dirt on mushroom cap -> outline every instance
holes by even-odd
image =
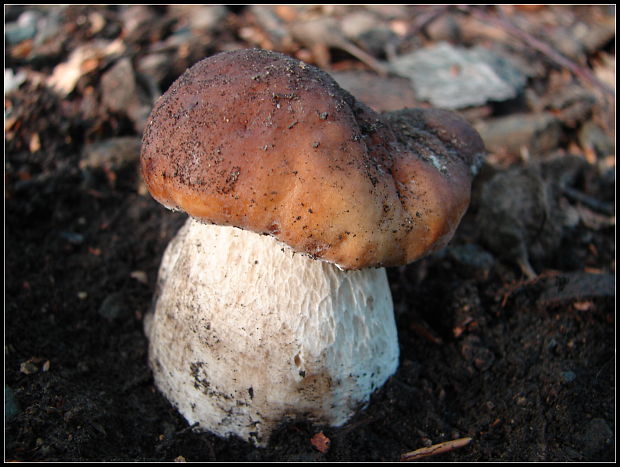
[[[418,144],[403,144],[403,135],[396,137],[403,114],[391,118],[377,114],[343,90],[325,72],[294,59],[271,51],[252,49],[217,54],[196,64],[180,77],[156,104],[144,133],[142,156],[142,173],[152,195],[168,208],[183,210],[202,221],[233,226],[276,237],[296,250],[333,262],[346,269],[405,264],[448,242],[469,202],[470,158],[451,157],[464,147],[453,135],[472,135],[465,152],[482,152],[482,145],[476,133],[466,126],[453,131],[451,119],[444,128],[441,123],[422,118],[413,119],[414,125],[425,122],[425,129],[405,138]]]

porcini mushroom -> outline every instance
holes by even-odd
[[[185,210],[191,217],[169,245],[162,260],[152,314],[144,324],[149,341],[149,359],[156,385],[190,422],[221,436],[235,435],[264,447],[273,429],[284,420],[302,417],[333,426],[343,425],[397,369],[399,352],[391,295],[384,267],[406,264],[444,246],[450,240],[469,202],[471,180],[484,150],[478,134],[460,118],[446,111],[411,109],[379,115],[340,88],[330,76],[316,68],[279,53],[254,49],[222,53],[202,60],[184,73],[156,103],[144,133],[141,160],[142,175],[153,197],[168,208]]]

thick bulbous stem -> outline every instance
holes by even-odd
[[[266,444],[272,431],[281,423],[291,419],[302,418],[333,426],[343,425],[397,369],[399,350],[391,295],[384,268],[343,271],[332,264],[297,253],[272,237],[225,226],[206,225],[190,218],[167,248],[162,262],[152,313],[144,323],[149,342],[149,360],[157,386],[190,423],[221,436],[236,435],[259,446]]]

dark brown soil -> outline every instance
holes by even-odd
[[[10,133],[5,134],[5,460],[30,461],[396,461],[406,452],[453,439],[472,437],[470,445],[427,459],[440,461],[615,461],[615,226],[578,221],[559,229],[559,243],[550,254],[531,259],[539,278],[527,281],[514,262],[500,257],[481,240],[478,212],[489,174],[478,177],[471,209],[448,249],[409,266],[389,270],[400,338],[401,362],[398,372],[373,396],[367,408],[342,428],[333,428],[301,422],[282,425],[266,449],[257,449],[237,439],[220,439],[207,433],[195,433],[155,388],[147,361],[147,344],[141,320],[149,308],[163,250],[184,220],[184,215],[167,211],[145,194],[135,162],[87,169],[80,163],[85,145],[118,136],[140,136],[127,114],[88,107],[88,86],[96,86],[101,70],[86,76],[65,99],[56,95],[45,86],[29,80],[4,100],[12,114]],[[85,12],[69,9],[62,27],[75,33],[60,53],[29,61],[7,48],[5,66],[26,66],[48,74],[81,39],[77,18]],[[613,206],[615,181],[604,178],[591,166],[584,166],[570,186]],[[117,37],[116,9],[103,10],[108,24],[100,34]],[[320,453],[309,441],[320,430],[331,440],[328,452]],[[159,31],[164,37],[170,27],[164,10],[156,10]],[[232,10],[226,27],[237,28],[242,10]],[[568,199],[555,193],[554,200],[562,204]],[[16,18],[20,11],[9,11],[8,21]]]

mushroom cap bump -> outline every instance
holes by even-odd
[[[141,166],[143,177],[153,197],[169,209],[180,209],[202,222],[233,226],[261,234],[270,234],[295,250],[349,269],[406,264],[444,246],[450,240],[469,203],[471,181],[485,148],[478,134],[458,116],[444,110],[408,109],[379,115],[339,87],[329,75],[314,67],[279,53],[257,49],[221,53],[204,59],[186,71],[156,103],[144,133]]]

